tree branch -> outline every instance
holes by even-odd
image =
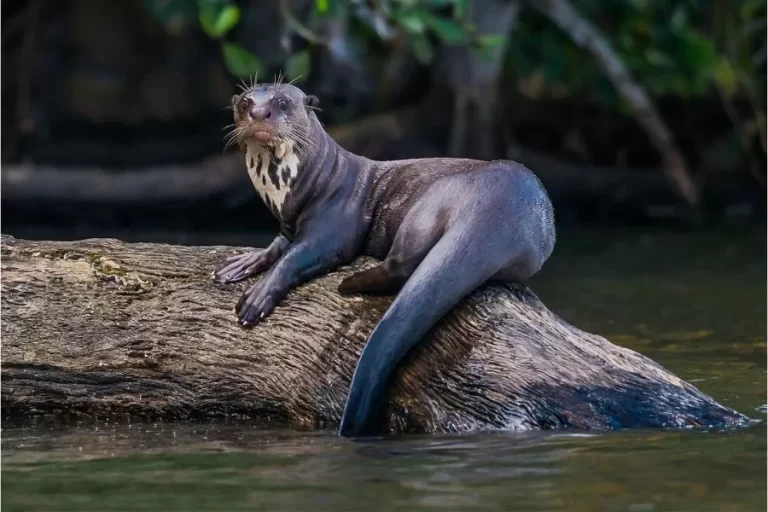
[[[218,286],[209,279],[213,267],[236,248],[132,244],[107,239],[72,242],[30,242],[2,236],[2,411],[6,418],[23,419],[41,415],[122,420],[207,418],[237,415],[300,427],[323,428],[339,423],[349,383],[364,343],[393,298],[339,295],[336,288],[344,276],[375,264],[367,258],[299,287],[260,325],[247,331],[237,324],[231,308],[246,285]],[[723,406],[642,355],[575,328],[549,311],[527,287],[511,285],[482,287],[456,307],[405,360],[392,381],[387,419],[391,431],[455,432],[482,429],[512,429],[731,426],[746,422],[745,416]]]
[[[23,164],[19,165],[4,164],[0,177],[5,197],[15,200],[34,201],[64,200],[69,201],[123,203],[136,203],[184,199],[200,199],[220,193],[229,193],[239,183],[248,183],[243,157],[238,153],[208,158],[197,166],[176,165],[117,172],[98,168],[64,169]]]
[[[612,48],[606,36],[588,20],[580,15],[568,0],[529,0],[530,4],[559,27],[579,46],[590,52],[618,92],[629,104],[636,118],[645,131],[649,139],[659,152],[664,163],[664,170],[680,195],[693,207],[698,206],[700,201],[699,192],[690,175],[684,157],[675,144],[672,134],[656,110],[655,106],[641,85],[636,82],[620,58]]]

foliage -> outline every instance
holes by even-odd
[[[434,55],[435,40],[447,45],[469,44],[481,51],[497,47],[503,39],[499,35],[476,35],[475,28],[466,20],[470,0],[397,0],[377,2],[378,8],[374,11],[355,0],[314,0],[313,18],[336,16],[350,11],[358,21],[371,24],[375,33],[382,34],[382,25],[388,28],[392,25],[407,35],[412,44],[415,56],[424,64],[429,63]],[[240,78],[245,78],[256,74],[263,65],[255,56],[237,44],[226,40],[226,36],[239,22],[241,15],[240,9],[233,0],[198,0],[194,2],[182,0],[143,0],[147,9],[168,31],[179,32],[189,27],[196,18],[201,28],[210,38],[220,41],[224,61],[232,74]],[[308,54],[304,51],[292,56],[286,64],[286,74],[290,79],[308,74],[310,63]]]
[[[197,0],[196,2],[188,0],[144,0],[144,5],[153,16],[158,21],[168,30],[172,32],[179,32],[190,27],[193,22],[197,20],[202,31],[212,39],[219,41],[221,47],[222,57],[228,69],[234,75],[242,78],[256,75],[264,65],[253,54],[238,44],[226,40],[226,36],[232,31],[239,22],[241,17],[240,8],[231,0]]]
[[[719,87],[729,95],[735,95],[745,84],[741,81],[747,77],[752,81],[762,81],[765,73],[765,0],[747,0],[740,2],[725,0],[680,0],[673,2],[660,2],[649,0],[614,0],[609,10],[601,0],[582,0],[574,5],[608,36],[612,44],[630,70],[653,96],[670,96],[689,98],[711,94],[713,85]],[[569,94],[590,97],[607,105],[617,105],[618,98],[589,57],[575,47],[559,29],[541,17],[523,16],[511,37],[509,63],[519,77],[541,74],[543,86],[564,85]],[[762,62],[758,54],[762,48]],[[752,33],[746,32],[753,25]]]
[[[602,0],[574,0],[574,6],[605,33],[630,70],[652,95],[690,98],[711,95],[714,87],[728,101],[737,94],[748,95],[757,119],[764,125],[766,42],[766,0],[679,0],[668,2],[649,0],[612,0],[608,9]],[[472,0],[381,0],[370,2],[355,0],[315,0],[306,26],[294,19],[294,27],[311,42],[322,40],[308,27],[324,20],[345,18],[347,23],[367,26],[365,45],[376,45],[403,35],[409,41],[415,57],[425,65],[434,59],[436,45],[468,44],[483,53],[502,44],[504,34],[479,34],[466,17]],[[519,80],[536,94],[545,93],[584,97],[621,110],[627,108],[587,53],[576,47],[562,31],[531,9],[526,9],[520,16],[506,51],[508,66]],[[180,31],[197,21],[201,30],[220,43],[224,62],[233,75],[243,78],[256,74],[264,65],[258,59],[228,37],[242,18],[235,0],[144,0],[148,10],[170,31]],[[304,49],[290,57],[284,65],[286,76],[291,79],[310,74],[310,54]]]

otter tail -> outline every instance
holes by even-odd
[[[431,328],[465,296],[494,275],[510,257],[509,247],[494,247],[500,240],[474,240],[472,234],[479,232],[465,225],[448,230],[428,253],[407,281],[367,341],[353,376],[339,431],[342,436],[375,435],[384,422],[389,381],[398,363],[428,332]]]

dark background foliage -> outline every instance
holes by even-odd
[[[665,2],[646,0],[574,0],[571,6],[580,19],[594,26],[656,108],[702,197],[696,206],[683,199],[663,171],[666,162],[632,104],[619,92],[597,56],[554,21],[549,2],[444,0],[129,0],[108,3],[97,0],[4,1],[2,15],[2,138],[4,231],[20,236],[58,238],[104,235],[177,241],[225,240],[224,231],[274,229],[274,222],[251,189],[243,171],[226,179],[214,159],[225,158],[222,129],[231,122],[226,107],[240,80],[271,79],[280,74],[321,99],[321,120],[344,147],[375,159],[456,154],[521,160],[541,175],[554,200],[560,221],[689,223],[694,222],[762,222],[765,217],[765,179],[766,1],[684,0]],[[457,99],[463,94],[473,97],[465,121],[457,120]],[[454,141],[457,126],[464,127],[463,144]],[[492,123],[482,124],[482,112],[493,111]]]

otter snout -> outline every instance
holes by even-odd
[[[270,103],[266,101],[258,102],[248,96],[244,96],[237,104],[241,120],[242,119],[248,119],[257,122],[264,122],[270,119],[273,115]]]
[[[274,110],[273,102],[266,98],[262,100],[251,95],[247,94],[234,100],[235,118],[236,123],[241,126],[246,127],[246,138],[253,140],[266,145],[271,145],[275,143],[276,133],[274,123],[277,119],[277,114]]]

